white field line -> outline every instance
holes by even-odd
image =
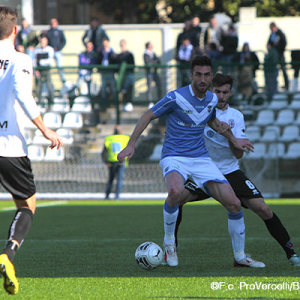
[[[48,202],[37,204],[36,208],[37,207],[39,208],[42,207],[46,207],[55,206],[64,205],[68,203],[67,201],[50,201],[52,202]],[[2,208],[1,212],[2,211],[11,211],[16,210],[16,207],[14,206],[10,207],[8,207]]]

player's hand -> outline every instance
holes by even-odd
[[[118,154],[117,158],[120,163],[124,162],[124,161],[127,156],[129,161],[130,160],[134,153],[134,146],[128,145]]]
[[[233,143],[234,147],[241,150],[245,152],[249,152],[249,151],[253,152],[254,151],[254,147],[253,144],[252,145],[248,139],[235,139],[235,142]]]
[[[51,145],[49,147],[52,149],[56,147],[57,147],[58,150],[63,144],[63,142],[60,136],[54,131],[48,128],[44,131],[43,132],[44,137],[49,140],[51,141]]]

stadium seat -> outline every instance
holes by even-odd
[[[291,102],[289,106],[288,107],[289,109],[300,110],[300,98],[294,98]]]
[[[255,144],[254,145],[254,152],[251,152],[251,151],[245,154],[244,157],[247,159],[260,159],[265,157],[266,153],[266,144],[264,143],[257,143]]]
[[[290,124],[294,122],[294,111],[290,109],[286,109],[279,111],[277,118],[274,123],[277,125],[286,125]]]
[[[51,111],[54,112],[66,113],[70,111],[70,107],[68,99],[64,98],[54,98],[53,104],[51,108]]]
[[[31,145],[29,146],[28,147],[28,155],[29,159],[33,162],[38,162],[43,160],[44,158],[44,151],[43,146],[35,145]]]
[[[268,109],[277,110],[282,109],[288,107],[288,102],[287,95],[285,94],[275,94],[272,99],[269,105],[268,104]]]
[[[64,128],[74,129],[78,129],[82,127],[83,125],[83,119],[81,114],[79,113],[74,112],[70,112],[65,115],[62,126]]]
[[[288,159],[296,159],[300,158],[300,142],[292,142],[294,143],[290,143],[288,146],[287,152],[283,155],[283,158]]]
[[[44,137],[40,130],[37,129],[34,134],[32,141],[32,144],[37,145],[49,145],[52,143],[49,140]]]
[[[64,145],[69,145],[73,143],[74,139],[74,135],[72,131],[72,130],[64,128],[61,128],[56,131],[59,134],[63,141]]]
[[[56,162],[63,161],[65,157],[64,148],[56,149],[47,148],[46,153],[44,159],[44,161],[51,162]]]
[[[261,135],[260,131],[260,127],[258,126],[253,125],[246,127],[246,134],[249,140],[252,142],[260,140]]]
[[[61,115],[59,113],[53,112],[46,112],[43,117],[44,122],[47,127],[52,129],[56,129],[61,127],[62,122]]]
[[[86,104],[91,103],[91,101],[89,97],[87,96],[79,96],[75,98],[73,103],[76,104]]]
[[[162,144],[157,144],[154,148],[153,152],[149,158],[150,161],[159,161],[161,158]]]
[[[262,110],[258,112],[257,118],[253,125],[256,125],[265,126],[273,123],[274,121],[274,112],[273,110],[269,110],[265,109],[267,110]]]
[[[284,128],[281,138],[280,136],[280,141],[285,142],[289,142],[294,141],[299,139],[299,127],[295,125],[289,125]]]
[[[266,158],[276,159],[277,158],[282,158],[285,152],[285,147],[284,143],[271,143],[270,145],[269,143],[268,149],[266,154]]]
[[[297,114],[296,118],[294,122],[294,124],[299,125],[300,125],[300,110]]]
[[[72,112],[89,113],[92,111],[92,105],[89,103],[74,103],[71,109]]]
[[[263,142],[270,142],[278,140],[280,136],[280,128],[277,126],[274,125],[270,125],[266,127],[265,128],[260,140]]]

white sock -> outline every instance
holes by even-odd
[[[175,229],[178,213],[178,205],[177,205],[174,207],[169,206],[165,201],[163,212],[164,220],[164,233],[165,231],[164,242],[166,244],[174,244],[175,242],[175,234],[174,236]]]
[[[239,261],[245,258],[245,256],[246,256],[244,251],[245,247],[245,227],[242,209],[239,213],[228,213],[228,230],[231,237],[233,250],[234,254],[235,261]]]

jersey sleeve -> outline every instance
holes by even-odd
[[[26,114],[32,120],[39,116],[40,112],[38,107],[32,95],[32,75],[33,71],[31,59],[29,56],[20,53],[17,57],[16,63],[15,65],[15,69],[13,73],[13,85],[16,99],[19,103]]]
[[[155,104],[152,108],[152,110],[154,114],[156,117],[160,117],[169,113],[172,112],[176,103],[176,99],[175,94],[174,92],[170,92],[163,98]]]
[[[234,128],[233,133],[236,138],[243,138],[243,139],[247,138],[246,134],[245,133],[245,124],[243,115],[239,112],[236,115],[236,124]]]

